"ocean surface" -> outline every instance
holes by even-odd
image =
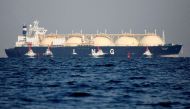
[[[121,58],[111,58],[106,58],[36,58],[32,59],[28,58],[0,58],[0,109],[190,109],[190,58],[137,58],[133,59]]]

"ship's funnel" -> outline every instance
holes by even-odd
[[[23,31],[22,32],[23,36],[26,36],[27,34],[27,26],[25,24],[23,27]]]

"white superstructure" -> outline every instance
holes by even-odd
[[[45,35],[47,31],[48,30],[42,27],[39,27],[39,20],[38,22],[37,20],[33,22],[33,25],[29,25],[29,30],[28,28],[29,31],[27,35],[29,37],[26,37],[26,42],[28,42],[32,44],[34,46],[39,46],[40,44],[40,38],[43,37],[41,38],[45,37]]]

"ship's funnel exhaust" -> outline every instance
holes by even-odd
[[[22,32],[23,36],[26,36],[27,34],[27,26],[25,24],[23,27],[23,31]]]

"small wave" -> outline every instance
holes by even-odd
[[[39,68],[38,70],[39,72],[44,71],[48,71],[48,69],[46,68]]]
[[[109,87],[107,87],[106,90],[112,90],[116,88],[111,86]]]
[[[68,81],[67,84],[69,85],[73,85],[77,82],[73,81]]]
[[[34,102],[35,100],[31,98],[25,97],[21,97],[20,100],[26,102]]]
[[[61,84],[57,82],[53,83],[47,83],[35,82],[36,83],[26,84],[22,87],[51,87],[49,88],[60,87],[61,85]]]
[[[171,107],[172,103],[173,102],[167,101],[163,101],[158,103],[155,105],[159,105],[163,107]]]
[[[48,87],[60,87],[60,84],[50,84],[48,85],[46,86]]]
[[[135,71],[139,68],[126,68],[126,70],[131,71]]]
[[[52,98],[47,100],[50,102],[55,103],[59,103],[63,100],[56,98]]]
[[[68,94],[70,95],[68,96],[73,97],[88,97],[92,95],[90,93],[82,92],[73,92]]]
[[[189,66],[181,66],[183,65],[176,67],[177,70],[189,70]]]
[[[83,83],[79,84],[76,84],[69,86],[74,89],[80,89],[88,88],[92,87],[87,84]]]
[[[135,84],[131,84],[135,87],[143,87],[139,84],[133,83]]]
[[[81,67],[81,65],[74,65],[74,67]]]
[[[175,90],[183,90],[183,87],[179,85],[175,85],[171,87]]]
[[[139,79],[137,80],[142,79],[144,79],[142,80],[146,79],[146,77],[136,76],[135,77],[131,77],[128,79],[133,80]]]
[[[145,87],[154,87],[155,85],[155,83],[143,83],[142,86]]]
[[[117,80],[110,80],[105,83],[121,83],[123,81]]]
[[[87,71],[83,68],[72,68],[69,70],[74,71],[81,72],[85,72]]]
[[[157,66],[159,64],[154,63],[156,64],[152,63],[148,63],[144,65],[149,66]]]
[[[107,64],[100,64],[94,65],[97,67],[112,67],[116,65],[109,63]]]
[[[136,89],[132,92],[138,93],[142,93],[142,94],[146,93],[146,91],[138,89]]]
[[[190,92],[188,91],[182,92],[183,95],[188,95],[190,98]]]
[[[154,107],[157,106],[159,106],[167,108],[171,108],[173,104],[174,105],[178,105],[182,103],[178,102],[175,102],[167,101],[161,101],[157,103],[147,103],[149,104],[145,103],[146,104],[142,103],[137,103],[137,105],[150,105]]]
[[[87,84],[81,83],[83,84],[76,85],[81,88],[89,87],[91,87]]]
[[[124,97],[122,98],[131,98],[133,97],[128,94],[126,94],[122,96]]]

